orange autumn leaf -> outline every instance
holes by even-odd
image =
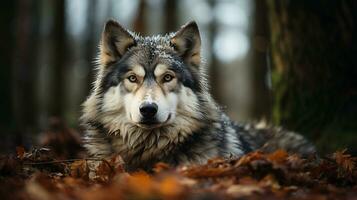
[[[108,162],[116,174],[117,173],[123,173],[125,171],[124,168],[124,162],[121,156],[119,155],[115,155],[113,156],[112,156]]]
[[[182,173],[186,175],[187,177],[192,178],[198,178],[211,177],[215,177],[224,176],[232,170],[229,168],[216,168],[210,167],[212,168],[207,167],[197,166],[198,167],[194,167],[184,170],[182,170]]]
[[[165,163],[160,162],[158,163],[154,166],[153,171],[157,173],[170,169],[170,166],[169,165]]]
[[[167,177],[165,177],[159,184],[159,190],[162,195],[168,197],[168,198],[171,197],[171,198],[178,197],[183,194],[184,190],[183,186],[180,183],[176,178],[169,176]]]
[[[103,182],[107,181],[114,176],[115,172],[113,167],[108,161],[104,160],[97,166],[96,170],[97,180],[99,181],[103,181]]]
[[[89,174],[89,168],[86,160],[80,160],[73,162],[70,166],[70,175],[73,177],[78,178],[82,178],[86,180],[88,180]]]
[[[21,160],[23,159],[25,155],[25,151],[24,147],[20,146],[17,146],[16,149],[16,153],[17,157]]]
[[[51,149],[33,149],[24,153],[24,160],[19,162],[21,156],[0,157],[0,172],[2,176],[3,184],[0,180],[0,192],[2,199],[69,199],[87,200],[105,199],[109,200],[124,199],[168,199],[172,200],[179,199],[230,199],[234,198],[255,199],[292,199],[303,197],[303,199],[353,199],[357,194],[357,185],[356,158],[346,153],[346,150],[334,152],[333,156],[302,158],[295,154],[288,154],[283,151],[277,151],[272,153],[252,152],[239,158],[215,158],[202,165],[183,165],[179,167],[171,167],[162,163],[158,163],[150,174],[142,171],[133,173],[125,172],[124,163],[120,156],[114,156],[106,160],[98,161],[95,166],[91,161],[81,160],[73,162],[69,159],[61,160],[51,155]],[[1,192],[18,190],[18,195],[12,192],[5,193],[5,198]],[[89,180],[88,175],[89,171],[95,178]],[[18,156],[23,154],[20,147]],[[11,175],[16,178],[11,182]],[[40,174],[33,172],[40,171]]]
[[[347,149],[345,149],[341,151],[336,151],[333,155],[333,157],[338,165],[347,172],[352,173],[355,168],[355,161],[352,157],[351,155],[346,153]]]
[[[268,155],[267,157],[269,161],[279,163],[284,163],[282,162],[286,161],[287,157],[288,157],[288,153],[286,151],[282,150],[278,150]]]
[[[237,163],[236,166],[240,166],[245,165],[249,163],[254,160],[260,160],[264,158],[264,154],[260,151],[254,151],[256,152],[252,152],[245,155],[240,158]]]
[[[135,191],[137,193],[141,196],[151,196],[154,190],[154,183],[152,179],[147,173],[143,172],[138,172],[133,174],[131,175],[133,176],[128,176],[126,181],[127,183],[127,185],[131,191]]]

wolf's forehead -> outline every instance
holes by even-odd
[[[137,65],[139,64],[135,65],[132,67],[133,72],[139,76],[144,77],[145,75],[145,70],[143,66],[141,65]]]
[[[173,61],[175,60],[173,53],[174,51],[173,47],[170,44],[170,39],[165,36],[154,36],[150,37],[136,37],[137,45],[133,50],[131,55],[129,59],[129,62],[131,66],[141,65],[145,71],[151,71],[153,72],[158,64],[165,64],[171,66]]]
[[[156,65],[149,69],[144,67],[145,66],[139,65],[135,65],[132,67],[132,71],[137,75],[142,77],[146,77],[146,73],[154,75],[155,77],[159,77],[163,75],[169,68],[168,65],[161,63],[156,64]]]
[[[135,39],[139,44],[140,45],[156,47],[162,46],[165,47],[169,47],[170,45],[170,36],[168,35],[163,35],[165,36],[160,35],[156,35],[154,36],[140,37],[136,37]]]
[[[173,50],[173,48],[170,44],[170,37],[167,35],[163,36],[159,35],[155,36],[141,37],[136,38],[138,45],[141,48],[147,49],[150,53],[154,55],[164,53],[162,52]]]

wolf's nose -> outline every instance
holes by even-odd
[[[145,103],[141,104],[141,105],[139,109],[142,116],[146,118],[152,117],[157,113],[158,109],[158,107],[156,103]]]

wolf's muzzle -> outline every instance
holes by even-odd
[[[144,119],[152,119],[156,114],[158,110],[158,105],[155,103],[151,103],[145,102],[141,104],[139,108],[140,112]]]

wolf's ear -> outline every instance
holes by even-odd
[[[132,35],[117,22],[113,20],[110,20],[106,22],[102,35],[100,47],[100,61],[103,65],[107,65],[109,63],[114,62],[121,58],[129,48],[135,45],[135,41]]]
[[[199,66],[201,61],[200,53],[201,49],[201,40],[199,30],[197,25],[195,21],[191,21],[181,27],[174,35],[171,39],[171,44],[174,48],[185,61],[196,66]]]

